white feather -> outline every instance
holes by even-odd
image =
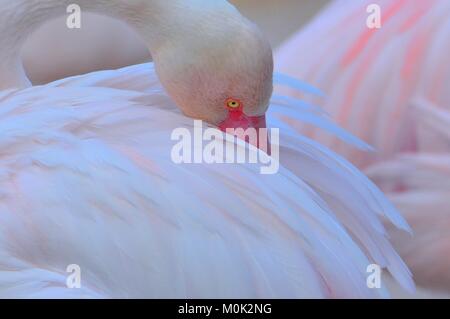
[[[173,129],[180,126],[193,130],[192,120],[182,115],[156,82],[152,63],[114,71],[102,72],[64,80],[44,86],[3,93],[0,102],[0,190],[0,297],[165,297],[190,298],[265,297],[387,297],[386,289],[369,289],[366,285],[366,266],[374,261],[387,268],[409,289],[413,286],[409,273],[387,240],[379,216],[386,215],[399,227],[407,229],[406,224],[368,179],[346,161],[312,141],[291,133],[275,118],[269,118],[270,125],[281,128],[281,166],[278,175],[260,175],[258,165],[196,164],[174,164],[170,158],[172,143],[170,136]],[[66,288],[66,266],[77,263],[82,269],[82,290]],[[248,147],[239,142],[238,147]]]

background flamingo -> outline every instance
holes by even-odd
[[[86,7],[104,12],[129,22],[148,42],[156,62],[113,71],[99,72],[26,89],[13,89],[27,84],[20,63],[4,65],[2,86],[8,88],[0,92],[1,198],[0,224],[0,297],[386,297],[386,289],[369,289],[366,285],[366,266],[374,262],[388,269],[406,289],[414,289],[409,272],[388,241],[380,220],[383,215],[399,228],[408,230],[408,226],[377,188],[352,165],[320,145],[299,135],[291,128],[306,120],[329,130],[348,142],[362,148],[368,146],[332,124],[316,110],[291,98],[274,96],[267,117],[269,125],[281,129],[281,166],[279,175],[260,175],[256,165],[178,165],[171,160],[170,134],[177,126],[192,129],[192,120],[180,111],[216,124],[228,114],[214,105],[196,105],[197,100],[217,95],[212,86],[199,90],[199,82],[218,83],[227,88],[240,78],[233,76],[236,69],[252,75],[233,87],[234,93],[251,91],[249,112],[266,111],[265,98],[271,94],[271,52],[255,27],[224,1],[206,2],[164,1],[140,2],[99,0],[86,2]],[[41,1],[2,2],[0,14],[2,23],[3,61],[15,61],[27,33],[57,13],[63,2],[50,3],[47,10]],[[148,28],[156,8],[178,23],[199,21],[202,28],[181,36],[168,30],[162,43],[157,29]],[[82,289],[67,289],[65,268],[74,262],[83,268]],[[198,77],[197,82],[183,82],[180,74],[188,61]],[[208,20],[219,34],[233,33],[233,37],[209,37]],[[277,75],[278,82],[299,87],[305,85]],[[234,43],[240,36],[245,37],[245,47]],[[199,61],[189,54],[194,50],[204,58]],[[237,147],[249,147],[253,153],[259,150],[237,141]],[[16,38],[11,36],[13,30],[24,31]],[[169,64],[165,65],[167,57],[178,57]],[[300,108],[291,113],[292,103]],[[196,85],[186,91],[185,85]]]
[[[416,235],[412,238],[394,234],[396,245],[412,269],[416,280],[423,286],[450,290],[449,236],[450,208],[448,199],[450,194],[450,149],[449,145],[450,92],[448,84],[450,79],[450,66],[448,52],[450,45],[450,2],[443,0],[421,1],[417,0],[405,1],[380,0],[376,1],[335,1],[306,28],[302,30],[277,51],[278,69],[313,83],[326,92],[327,99],[320,100],[304,97],[307,101],[324,105],[325,110],[344,127],[376,148],[376,152],[369,153],[359,151],[346,145],[332,136],[305,125],[298,126],[300,131],[337,151],[365,170],[373,180],[387,192],[412,225]],[[367,6],[373,3],[380,4],[382,11],[382,29],[370,29],[366,27]]]

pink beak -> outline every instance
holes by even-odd
[[[236,136],[257,147],[266,152],[270,155],[270,143],[268,137],[266,126],[266,119],[265,115],[259,116],[247,116],[240,107],[236,109],[228,109],[228,116],[223,122],[219,124],[219,128],[223,131],[228,133],[232,132],[229,130],[239,129],[239,128],[244,130],[250,129],[254,129],[256,133],[255,138],[250,138],[248,134],[241,136],[238,134],[233,134]]]

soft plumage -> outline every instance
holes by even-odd
[[[273,175],[260,175],[258,164],[176,164],[171,160],[172,130],[182,127],[192,130],[193,119],[182,114],[189,101],[183,101],[184,108],[175,104],[174,90],[164,93],[163,87],[179,89],[176,74],[169,85],[167,77],[160,85],[155,69],[168,71],[160,63],[168,58],[155,54],[155,64],[147,64],[66,79],[44,86],[1,91],[0,99],[0,297],[234,297],[381,297],[387,295],[386,289],[368,289],[366,267],[374,262],[385,268],[407,289],[414,289],[409,271],[388,241],[381,219],[386,217],[395,226],[407,231],[408,225],[378,189],[359,171],[345,160],[320,145],[298,134],[295,128],[303,120],[313,123],[362,148],[368,146],[340,129],[314,108],[294,99],[275,97],[268,114],[268,126],[280,129],[280,171]],[[267,109],[265,98],[266,74],[248,83],[233,87],[236,92],[250,88],[260,103],[257,110]],[[76,263],[82,268],[81,289],[67,289],[65,267]],[[231,141],[227,138],[213,143],[236,143],[236,147],[269,156],[242,141]],[[266,54],[244,68],[251,73],[260,70]],[[277,76],[279,82],[314,91],[293,79]],[[203,80],[219,75],[213,67]],[[226,61],[232,70],[237,66],[232,59]],[[245,30],[259,38],[253,27]],[[225,76],[223,85],[234,84]],[[174,1],[169,3],[185,6],[186,2]],[[208,58],[220,56],[215,49]],[[150,4],[135,0],[132,5]],[[241,48],[242,57],[250,54]],[[127,3],[117,0],[124,9]],[[171,57],[176,53],[165,48]],[[271,70],[270,62],[264,69]]]
[[[384,161],[370,166],[366,172],[381,188],[385,189],[393,203],[403,211],[405,216],[414,229],[414,237],[405,236],[392,230],[392,240],[413,271],[416,281],[423,286],[436,288],[444,292],[448,292],[450,288],[450,278],[448,270],[450,263],[449,255],[450,245],[450,207],[449,203],[450,193],[450,151],[443,151],[408,153],[401,154],[389,161]],[[428,134],[435,135],[450,144],[450,113],[424,101],[416,101],[413,105],[419,122]]]
[[[276,52],[277,68],[314,84],[325,92],[326,98],[319,101],[309,96],[304,97],[308,103],[323,103],[325,111],[342,126],[375,147],[375,152],[362,152],[348,146],[332,136],[314,128],[303,125],[298,128],[301,132],[330,147],[364,169],[389,196],[412,225],[414,237],[393,234],[396,245],[411,266],[417,282],[427,287],[445,288],[449,292],[448,270],[450,266],[447,256],[450,242],[446,234],[450,218],[449,200],[450,190],[448,186],[450,163],[449,157],[450,115],[450,66],[448,53],[450,46],[450,2],[445,0],[423,1],[419,0],[377,1],[381,8],[382,25],[380,29],[370,29],[366,26],[367,6],[374,1],[335,1],[307,27],[299,32]],[[298,97],[298,92],[289,92]]]
[[[0,100],[2,167],[0,266],[1,295],[8,297],[343,297],[376,297],[385,290],[369,290],[366,285],[366,266],[374,261],[388,268],[407,288],[412,286],[408,272],[387,240],[378,215],[387,215],[397,226],[407,229],[406,225],[375,187],[350,164],[314,142],[282,128],[280,174],[260,176],[257,165],[217,165],[174,164],[170,158],[170,135],[174,127],[192,127],[192,120],[183,116],[162,91],[150,63],[115,71],[102,72],[60,81],[43,87],[35,87],[20,91],[4,91]],[[82,290],[65,288],[66,266],[73,263],[79,264],[83,271]],[[282,126],[275,117],[270,117],[273,125]],[[283,109],[273,105],[273,111],[283,113]]]

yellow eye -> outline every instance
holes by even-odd
[[[226,103],[227,107],[234,109],[239,108],[241,106],[241,102],[239,100],[233,99],[228,99]]]

